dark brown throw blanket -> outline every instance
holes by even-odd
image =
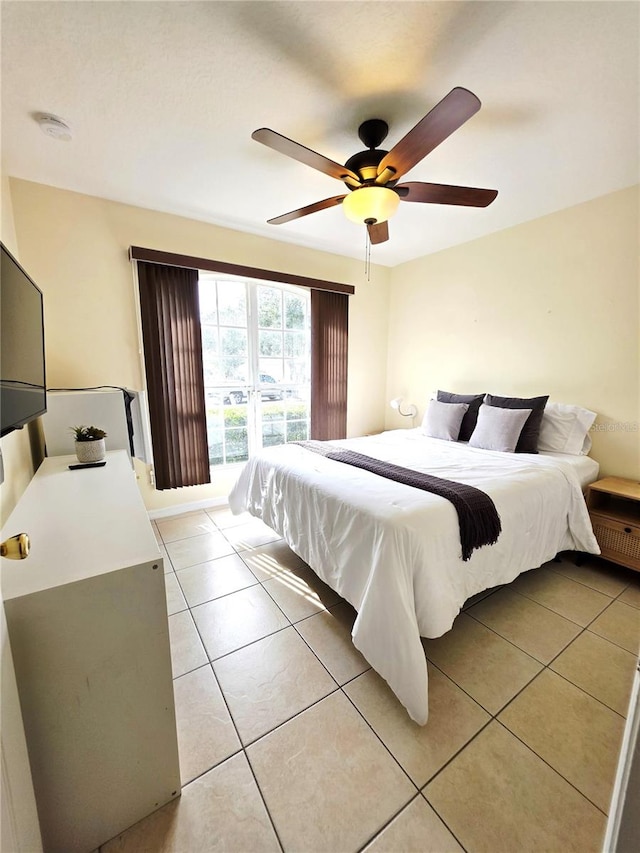
[[[453,504],[458,516],[463,561],[469,560],[473,550],[496,542],[501,532],[501,521],[492,499],[480,489],[464,484],[419,472],[332,445],[328,442],[311,440],[295,442],[305,448],[328,458],[363,469],[391,480],[438,495],[448,500]]]

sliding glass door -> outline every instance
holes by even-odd
[[[209,456],[212,467],[243,462],[261,448],[308,438],[310,414],[310,299],[308,290],[287,285],[269,285],[253,281],[220,277],[200,272],[199,285]]]

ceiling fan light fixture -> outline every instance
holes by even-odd
[[[368,224],[385,222],[395,214],[400,201],[398,194],[391,189],[379,186],[366,186],[354,190],[344,198],[342,205],[347,218],[358,224]]]

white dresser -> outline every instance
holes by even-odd
[[[125,450],[108,453],[105,467],[70,471],[75,456],[46,458],[3,529],[3,538],[25,531],[31,538],[31,553],[25,561],[2,560],[2,591],[42,835],[44,851],[90,851],[181,793],[170,653],[162,560]]]

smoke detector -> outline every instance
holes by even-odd
[[[61,141],[70,141],[72,138],[72,132],[69,126],[61,119],[51,114],[38,114],[36,119],[42,131],[48,136]]]

